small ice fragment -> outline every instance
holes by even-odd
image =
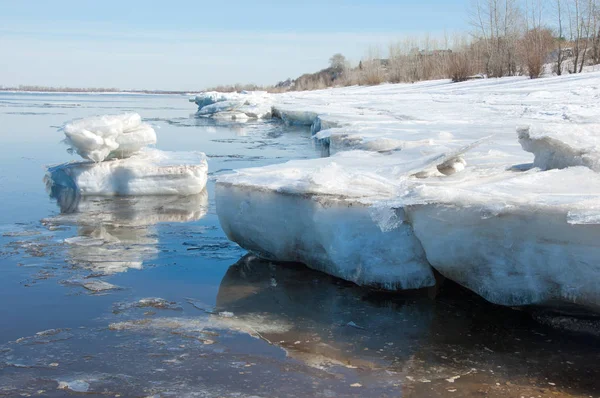
[[[81,286],[90,291],[95,292],[100,292],[119,289],[119,287],[104,281],[98,280],[83,281],[77,279],[74,279],[64,282],[68,284]]]
[[[226,318],[230,318],[234,317],[234,314],[232,312],[224,311],[223,312],[219,312],[219,316]]]
[[[355,322],[351,321],[347,323],[347,326],[363,330],[365,330],[365,328],[358,325]]]
[[[112,311],[116,313],[122,312],[128,310],[132,308],[149,308],[149,307],[157,309],[174,310],[180,310],[183,308],[175,302],[168,301],[164,299],[160,298],[144,298],[135,302],[129,303],[117,303],[113,306],[116,308]]]
[[[352,386],[351,387],[355,388],[362,387],[362,384],[358,383],[354,383],[350,385]]]
[[[71,390],[69,391],[84,393],[89,391],[89,383],[86,382],[82,380],[76,380],[72,381],[59,381],[58,388],[56,389],[67,390]]]

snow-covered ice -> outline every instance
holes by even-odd
[[[147,195],[188,195],[200,193],[206,187],[208,166],[205,154],[198,152],[168,152],[146,148],[126,159],[113,159],[97,163],[88,161],[69,162],[49,168],[46,177],[46,184],[51,189],[55,185],[71,188],[84,196]]]
[[[290,124],[309,125],[314,138],[329,146],[331,157],[237,171],[218,178],[216,199],[219,218],[227,235],[244,247],[269,259],[304,262],[309,266],[354,282],[394,289],[433,285],[431,267],[494,302],[507,305],[578,305],[600,312],[600,288],[594,282],[600,279],[600,197],[598,125],[600,117],[596,104],[600,96],[600,72],[532,80],[524,78],[483,79],[456,84],[440,81],[370,87],[356,87],[272,95],[273,115]]]
[[[75,120],[68,123],[62,129],[66,137],[65,141],[67,145],[85,159],[100,162],[106,159],[119,158],[127,158],[141,149],[149,145],[155,144],[157,140],[154,129],[148,123],[143,123],[139,114],[135,113],[116,115],[106,115]]]

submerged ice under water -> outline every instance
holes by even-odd
[[[196,118],[185,97],[171,96],[0,94],[0,136],[4,143],[0,160],[0,199],[5,209],[0,217],[0,395],[60,396],[71,393],[92,393],[128,396],[353,396],[540,396],[599,396],[600,361],[599,340],[594,335],[564,331],[533,321],[528,314],[494,306],[449,282],[435,290],[390,295],[364,289],[294,264],[275,264],[254,258],[226,238],[215,215],[214,177],[228,170],[321,156],[321,149],[314,146],[307,128],[284,126],[275,121],[236,123]],[[159,149],[171,151],[203,151],[209,157],[210,177],[206,192],[186,197],[81,198],[68,191],[54,192],[50,199],[42,181],[45,166],[69,159],[57,128],[69,119],[120,112],[136,112],[156,128]],[[580,331],[597,332],[597,322],[579,323]],[[537,319],[561,326],[565,322],[539,314]]]

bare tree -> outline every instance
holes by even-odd
[[[562,43],[564,39],[563,32],[562,7],[561,0],[556,0],[556,6],[558,21],[558,27],[557,50],[557,55],[555,67],[555,71],[558,76],[562,75],[563,67],[564,53],[563,55]]]
[[[521,14],[516,0],[476,0],[471,15],[471,23],[475,29],[473,35],[482,45],[484,49],[483,53],[486,72],[489,76],[498,77],[517,74],[518,70],[517,47],[521,22]]]
[[[572,43],[572,50],[573,58],[568,69],[570,73],[581,73],[585,64],[589,43],[590,28],[592,20],[593,4],[593,0],[565,0],[569,21],[569,29],[570,39]]]

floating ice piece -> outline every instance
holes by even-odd
[[[195,97],[194,101],[198,106],[198,115],[200,116],[231,120],[242,121],[250,119],[262,119],[271,117],[271,111],[272,101],[270,96],[265,92],[258,91],[252,92],[243,91],[239,93],[228,93],[208,92],[200,94]]]
[[[90,291],[96,293],[120,289],[120,287],[104,281],[92,279],[88,280],[74,279],[63,282],[69,285],[74,285],[81,286]]]
[[[107,115],[75,120],[66,124],[63,128],[66,138],[65,142],[84,159],[100,162],[106,159],[119,158],[127,158],[141,149],[156,142],[156,135],[154,130],[148,123],[142,123],[140,115],[136,113],[117,115]]]
[[[461,180],[450,179],[443,183],[426,182],[416,190],[417,196],[426,203],[407,207],[406,213],[431,265],[446,277],[467,287],[494,303],[513,306],[521,305],[580,306],[600,312],[600,288],[597,282],[600,278],[600,224],[592,222],[599,219],[600,175],[584,167],[572,167],[568,169],[539,172],[534,169],[526,173],[504,172],[486,177],[476,173],[464,175]],[[573,219],[573,214],[585,213],[585,220]]]
[[[67,390],[79,393],[86,393],[89,391],[90,385],[89,383],[83,380],[73,380],[69,381],[58,381],[58,385],[57,389],[63,390]]]
[[[561,124],[550,124],[519,127],[517,131],[519,140],[524,150],[531,152],[535,155],[534,166],[544,170],[561,169],[573,166],[585,166],[596,172],[600,172],[600,124],[590,124],[580,125],[565,123]]]
[[[160,298],[151,297],[149,298],[144,298],[137,301],[124,303],[116,303],[112,306],[114,307],[113,312],[116,313],[120,313],[131,309],[140,308],[149,308],[169,310],[182,310],[182,307],[175,302],[170,301]]]
[[[49,168],[46,177],[46,184],[49,189],[57,185],[72,189],[83,196],[146,195],[189,195],[201,193],[206,184],[208,167],[205,155],[199,152],[182,152],[172,153],[147,148],[127,159],[115,159],[99,163],[87,162],[71,162]]]

